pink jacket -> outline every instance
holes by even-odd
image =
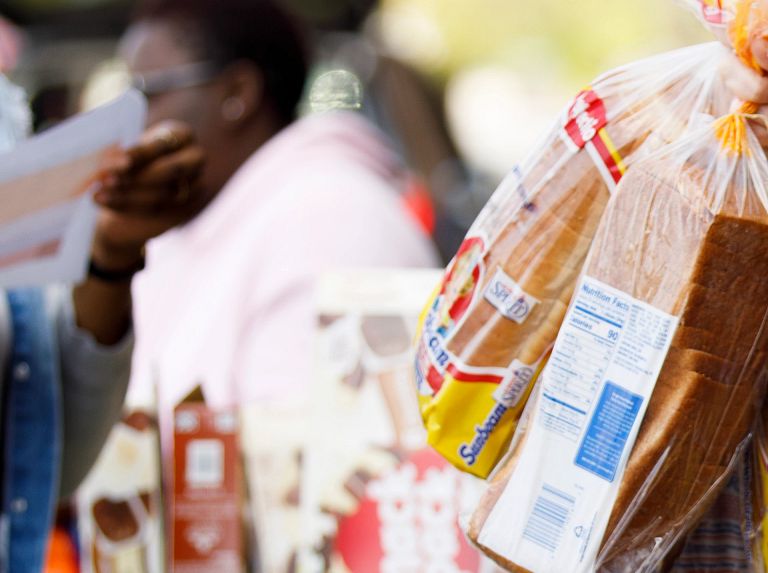
[[[315,325],[313,286],[320,272],[351,267],[402,267],[437,266],[438,260],[431,243],[407,213],[398,194],[397,163],[377,133],[361,118],[349,112],[336,112],[307,117],[290,126],[263,146],[245,163],[206,210],[188,225],[169,232],[149,244],[146,269],[134,280],[136,345],[129,401],[150,402],[156,383],[161,419],[196,385],[201,384],[207,400],[213,407],[259,401],[290,401],[304,394],[312,378],[312,342]]]

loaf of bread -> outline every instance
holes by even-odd
[[[768,283],[759,280],[768,270],[768,222],[717,215],[706,235],[703,246],[717,245],[722,241],[734,248],[725,259],[733,277],[754,277],[754,281],[742,290],[703,287],[715,256],[719,266],[725,261],[712,250],[701,248],[694,271],[689,281],[679,327],[657,382],[636,443],[628,462],[607,530],[616,534],[604,540],[604,567],[606,571],[623,571],[625,566],[640,563],[653,554],[659,538],[670,544],[688,533],[724,485],[737,453],[744,444],[758,412],[764,389],[766,353],[768,341],[764,327],[768,308]]]
[[[515,358],[530,364],[542,357],[556,336],[559,322],[553,326],[546,319],[563,302],[567,304],[609,197],[611,186],[601,174],[593,154],[584,149],[570,156],[569,148],[573,146],[559,129],[549,137],[543,149],[521,173],[517,191],[525,196],[524,206],[512,199],[483,225],[491,244],[482,260],[486,270],[478,289],[481,293],[498,267],[514,279],[524,291],[540,300],[522,325],[509,320],[483,297],[478,297],[448,341],[447,349],[469,366],[508,366]],[[624,83],[634,70],[627,67],[596,81],[595,93],[599,93],[606,110],[620,110],[604,129],[626,168],[665,142],[674,141],[682,134],[692,109],[683,106],[697,106],[700,114],[726,112],[725,101],[717,86],[696,78],[689,70],[658,92],[635,97],[630,93],[638,88],[632,80]],[[543,344],[529,344],[540,333]],[[653,138],[643,145],[652,131]]]
[[[682,541],[723,487],[759,413],[766,382],[765,364],[768,352],[768,240],[768,213],[755,192],[755,178],[743,161],[727,158],[706,147],[681,165],[666,156],[636,165],[622,182],[607,209],[584,270],[585,274],[680,319],[623,473],[595,566],[601,571],[620,572],[660,566],[666,553]],[[519,454],[527,439],[524,434],[493,479],[471,522],[469,536],[477,542],[486,519],[516,469]],[[526,571],[512,560],[483,547],[488,554],[511,571]],[[514,513],[515,506],[503,509]]]
[[[421,337],[417,366],[422,412],[430,444],[461,469],[485,478],[506,450],[533,382],[555,339],[606,204],[617,180],[639,158],[682,133],[693,110],[704,113],[724,108],[724,99],[712,81],[712,73],[701,74],[721,52],[721,47],[708,45],[665,55],[619,69],[602,77],[576,98],[557,127],[523,167],[505,181],[474,224],[429,309]],[[658,75],[664,69],[664,80],[648,90],[649,74]],[[503,399],[497,395],[498,386],[505,386]]]

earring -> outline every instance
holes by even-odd
[[[242,118],[245,112],[245,105],[242,99],[235,97],[227,97],[222,104],[221,110],[222,116],[225,120],[234,122]]]

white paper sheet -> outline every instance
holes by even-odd
[[[12,151],[0,155],[0,287],[36,286],[54,282],[76,282],[84,278],[98,210],[92,200],[93,179],[111,149],[135,144],[143,130],[146,116],[146,101],[138,91],[129,91],[112,102],[87,113],[81,114],[41,134],[19,143]]]

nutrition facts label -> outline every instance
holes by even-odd
[[[653,375],[655,359],[661,351],[666,353],[674,318],[634,299],[623,293],[587,277],[576,293],[574,302],[562,327],[549,364],[543,393],[540,422],[549,430],[571,441],[577,441],[582,434],[589,413],[605,380],[608,367],[622,371],[613,386],[627,386],[627,379],[645,378]]]
[[[513,562],[532,571],[592,571],[595,560],[629,454],[677,324],[676,318],[590,277],[583,277],[575,292],[549,361],[542,375],[540,391],[530,430],[515,470],[481,532],[481,543]]]

